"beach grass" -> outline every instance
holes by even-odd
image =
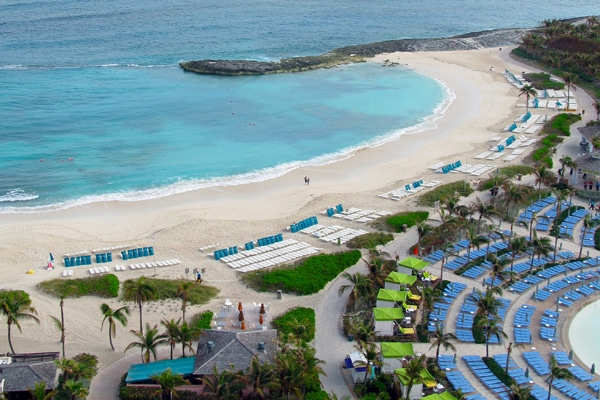
[[[259,270],[242,275],[242,281],[251,288],[260,292],[275,292],[278,290],[282,290],[287,293],[294,293],[298,295],[308,295],[317,293],[326,286],[326,284],[335,278],[342,272],[351,266],[355,265],[361,258],[361,252],[356,250],[331,254],[322,254],[310,257],[295,265],[290,265],[271,270]]]
[[[311,308],[297,307],[289,310],[284,314],[273,319],[272,324],[278,331],[281,336],[286,337],[292,335],[296,338],[309,342],[314,339],[316,326],[315,317],[315,311]]]
[[[186,280],[179,280],[157,279],[149,277],[145,280],[155,288],[155,300],[176,299],[181,299],[177,294],[180,283],[191,282]],[[188,302],[193,305],[199,305],[208,303],[212,298],[216,297],[219,292],[219,290],[214,287],[207,285],[198,283],[191,286],[188,290]]]
[[[466,181],[458,181],[445,184],[437,187],[432,190],[422,194],[418,200],[417,205],[425,207],[433,207],[436,202],[448,198],[453,197],[457,192],[460,196],[467,197],[474,191]]]
[[[351,249],[373,249],[380,245],[384,245],[394,240],[394,237],[391,233],[375,232],[364,234],[350,240],[346,244],[346,246]]]
[[[119,281],[116,275],[112,274],[98,276],[92,276],[84,278],[72,279],[67,280],[61,279],[56,279],[40,282],[37,286],[41,291],[56,297],[71,297],[94,296],[105,298],[113,298],[118,296],[119,286]]]

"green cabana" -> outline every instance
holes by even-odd
[[[374,329],[377,335],[384,336],[390,336],[394,335],[394,322],[402,320],[404,317],[403,308],[392,308],[384,307],[382,308],[373,308],[373,314],[375,325]]]
[[[404,398],[408,397],[411,398],[420,398],[423,391],[423,387],[432,388],[436,387],[437,383],[433,377],[427,369],[423,369],[420,375],[422,379],[422,383],[414,383],[409,397],[406,392],[408,388],[409,381],[404,373],[403,367],[398,369],[394,370],[394,379],[401,384],[401,396]]]
[[[389,289],[380,288],[378,292],[376,300],[377,302],[377,307],[394,307],[396,303],[401,305],[406,302],[409,293],[405,291],[400,291]]]
[[[385,288],[393,290],[400,290],[401,287],[406,287],[411,286],[417,281],[417,277],[394,271],[392,271],[385,280]]]
[[[413,343],[407,342],[380,342],[381,352],[383,358],[401,358],[415,355],[413,345]]]
[[[429,262],[413,257],[407,257],[398,263],[398,265],[406,267],[417,271],[421,271],[426,268],[429,264]]]
[[[435,393],[428,396],[422,398],[421,400],[457,400],[456,398],[447,391],[444,392],[440,394]]]

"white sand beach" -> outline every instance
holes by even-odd
[[[0,270],[3,277],[0,288],[23,289],[30,293],[41,320],[39,327],[29,322],[22,323],[23,333],[13,332],[13,342],[18,352],[58,351],[60,335],[49,316],[59,316],[59,300],[40,293],[36,286],[39,281],[63,276],[63,254],[128,244],[155,247],[156,261],[177,258],[182,264],[156,269],[159,277],[185,277],[184,268],[206,268],[205,283],[220,288],[220,295],[208,305],[192,307],[188,315],[207,309],[217,312],[226,298],[236,302],[271,302],[271,316],[297,305],[314,306],[320,301],[321,293],[300,299],[285,293],[282,300],[276,300],[275,294],[258,294],[240,284],[237,273],[225,264],[212,258],[212,249],[202,252],[198,248],[218,244],[220,248],[238,245],[262,237],[277,234],[292,223],[314,215],[325,225],[339,224],[358,229],[370,229],[359,222],[330,220],[319,212],[340,203],[346,208],[353,207],[394,212],[415,208],[413,195],[396,202],[376,196],[420,179],[424,181],[477,180],[485,178],[458,173],[437,174],[428,167],[437,163],[487,164],[500,167],[521,162],[533,146],[526,147],[524,153],[511,162],[478,160],[473,157],[496,144],[490,138],[511,136],[501,130],[526,110],[515,105],[524,101],[501,73],[506,68],[520,72],[521,68],[508,61],[508,47],[500,52],[497,48],[471,51],[383,54],[370,61],[383,64],[386,60],[401,64],[393,68],[410,68],[439,80],[450,88],[456,97],[434,129],[404,136],[393,142],[358,152],[348,159],[325,166],[299,169],[279,178],[264,182],[230,187],[210,188],[154,200],[135,202],[111,202],[92,204],[55,212],[28,214],[3,214],[0,220]],[[106,331],[100,332],[102,317],[99,306],[103,299],[87,298],[65,300],[67,357],[86,351],[99,357],[102,369],[124,357],[123,350],[132,338],[128,330],[137,327],[137,315],[132,313],[128,328],[118,327],[114,353],[110,350]],[[178,301],[147,305],[144,319],[154,325],[162,319],[181,316]],[[327,252],[339,247],[299,233],[283,232],[284,237],[304,241]],[[121,280],[155,273],[152,269],[117,272]],[[0,349],[7,352],[6,327],[2,322],[0,326]],[[44,269],[50,251],[55,255],[57,267],[52,272]],[[74,277],[88,276],[87,267],[76,267]],[[303,176],[310,176],[310,185],[304,185]],[[125,263],[116,257],[111,266]],[[542,110],[544,114],[554,115],[554,110]],[[25,273],[30,269],[34,270],[33,276]]]

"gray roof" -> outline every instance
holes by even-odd
[[[584,172],[598,176],[600,176],[600,153],[596,152],[577,158],[575,161],[578,167]]]
[[[277,335],[277,330],[271,328],[270,330],[238,331],[206,330],[200,338],[198,345],[194,367],[194,375],[208,375],[213,373],[213,366],[216,365],[218,371],[221,372],[229,368],[232,364],[235,370],[245,370],[251,363],[253,357],[257,355],[262,363],[273,363],[277,349],[276,341]],[[209,352],[207,346],[208,341],[214,342],[214,349]],[[265,343],[265,351],[259,351],[258,347],[259,342]]]
[[[0,380],[5,379],[4,388],[4,392],[20,392],[27,391],[34,388],[37,383],[45,381],[47,389],[54,390],[57,373],[57,365],[52,361],[48,362],[42,362],[28,363],[24,362],[0,365]]]
[[[595,125],[591,126],[586,126],[578,128],[579,131],[582,135],[584,137],[589,141],[594,137],[592,136],[599,135],[600,133],[600,125]]]

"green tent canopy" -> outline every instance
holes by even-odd
[[[432,376],[427,369],[423,369],[420,374],[421,378],[423,378],[423,386],[430,388],[434,388],[437,384],[435,380]],[[403,368],[399,369],[395,369],[394,373],[402,384],[406,387],[409,383],[409,380],[405,373]]]
[[[457,400],[456,398],[447,391],[444,392],[440,394],[435,393],[425,397],[422,397],[421,400]]]
[[[388,301],[392,301],[398,303],[402,303],[406,301],[409,292],[381,288],[378,292],[377,300]]]
[[[401,358],[409,356],[414,356],[413,344],[408,342],[380,342],[381,353],[384,358]]]
[[[415,276],[405,274],[394,271],[388,275],[388,276],[385,280],[385,281],[393,283],[411,286],[412,285],[417,281],[417,277]]]
[[[429,263],[423,260],[413,257],[408,257],[397,263],[400,265],[417,271],[421,271],[426,268],[429,264]]]
[[[401,320],[404,318],[404,314],[402,308],[389,308],[382,307],[378,308],[373,308],[373,314],[376,321],[388,321]]]

